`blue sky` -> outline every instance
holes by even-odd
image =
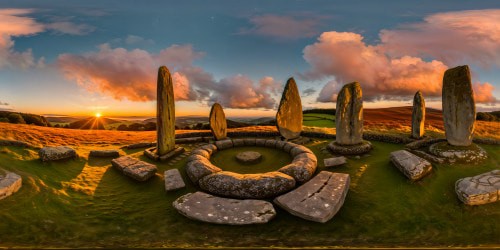
[[[230,115],[272,114],[283,85],[288,77],[294,76],[303,94],[303,106],[308,107],[333,107],[336,93],[342,84],[356,80],[361,82],[365,92],[365,107],[378,107],[407,104],[421,80],[422,89],[428,89],[429,105],[439,107],[439,94],[435,87],[440,84],[437,76],[446,68],[469,63],[473,72],[473,80],[477,87],[479,109],[500,109],[500,66],[499,27],[484,25],[485,17],[498,25],[500,3],[496,1],[376,1],[2,1],[0,8],[20,11],[4,11],[2,20],[6,26],[12,16],[32,20],[22,28],[26,32],[5,31],[0,33],[15,45],[5,48],[7,55],[0,53],[0,75],[0,96],[1,108],[38,113],[82,114],[97,112],[119,115],[130,114],[137,115],[154,113],[154,100],[150,93],[154,87],[157,65],[166,64],[176,74],[174,78],[178,83],[177,109],[179,114],[205,114],[214,101],[221,102]],[[21,65],[14,58],[31,49],[32,65]],[[477,27],[487,27],[485,40],[493,40],[486,44],[476,43]],[[337,52],[343,50],[354,58],[368,55],[362,65]],[[446,38],[473,39],[459,46],[459,41]],[[470,26],[455,29],[457,20]],[[360,67],[359,78],[356,72],[347,72],[353,67]],[[138,73],[129,68],[138,62]],[[388,30],[386,38],[381,37],[381,30]],[[394,66],[394,70],[383,73],[377,73]],[[396,80],[382,83],[387,76]],[[121,67],[118,62],[128,62],[128,66]],[[430,45],[422,45],[431,36]],[[416,71],[401,78],[410,69]],[[426,87],[426,80],[436,82]],[[414,58],[400,62],[406,56]],[[125,72],[132,74],[126,80]]]

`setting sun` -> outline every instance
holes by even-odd
[[[99,118],[103,115],[100,113],[96,113],[95,116],[97,118]]]

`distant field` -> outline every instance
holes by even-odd
[[[328,127],[332,128],[335,127],[335,115],[324,114],[311,113],[307,114],[303,114],[303,126],[320,127]]]

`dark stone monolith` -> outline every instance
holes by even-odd
[[[413,102],[412,120],[411,137],[416,139],[420,139],[424,134],[425,132],[424,126],[425,120],[425,101],[421,91],[417,91],[414,97]]]
[[[227,138],[227,124],[224,112],[222,106],[218,103],[214,103],[211,109],[209,117],[209,122],[212,133],[216,140],[222,140]]]
[[[464,65],[449,69],[445,72],[443,80],[442,97],[442,104],[443,116],[446,138],[449,144],[456,146],[469,146],[472,142],[472,136],[474,131],[476,114],[474,97],[472,88],[470,71],[468,66]]]
[[[281,136],[287,139],[295,139],[299,137],[302,130],[302,123],[303,117],[301,100],[297,86],[293,78],[289,78],[284,89],[282,96],[276,116],[276,125],[279,132]]]
[[[339,145],[354,145],[362,143],[363,125],[363,110],[362,91],[359,82],[353,82],[343,86],[337,97],[336,108],[336,143]]]
[[[158,71],[157,86],[157,153],[160,157],[175,149],[175,106],[173,88],[173,84],[170,72],[166,66],[161,66]]]

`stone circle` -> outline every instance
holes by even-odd
[[[269,139],[259,139],[251,138],[249,139],[229,139],[215,142],[215,144],[208,144],[193,150],[187,159],[186,172],[192,182],[198,185],[204,190],[212,193],[218,195],[235,198],[271,198],[295,188],[296,183],[303,183],[311,179],[315,172],[317,167],[317,159],[313,152],[306,147],[292,143],[284,141]],[[241,146],[259,146],[280,149],[290,154],[293,158],[292,162],[275,171],[257,174],[240,174],[228,171],[224,171],[210,162],[210,157],[214,152],[231,148],[236,145]]]
[[[235,157],[240,163],[247,164],[253,164],[258,162],[262,159],[262,155],[258,152],[254,151],[246,151],[244,152],[238,153]]]
[[[328,148],[330,151],[336,154],[347,155],[358,155],[363,154],[368,152],[373,148],[372,144],[368,141],[363,140],[360,144],[350,145],[340,145],[335,141],[329,143]]]

